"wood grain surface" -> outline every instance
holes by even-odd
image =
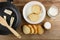
[[[22,30],[21,29],[22,25],[27,24],[28,24],[24,19],[22,15],[22,11],[25,4],[30,1],[34,1],[33,0],[13,0],[13,2],[12,3],[19,9],[21,13],[21,18],[22,16],[21,21],[22,19],[22,24],[18,27],[16,31],[21,34],[22,38],[21,39],[17,39],[13,34],[5,35],[0,35],[0,40],[41,40],[39,39],[44,40],[58,40],[59,39],[60,40],[60,0],[35,0],[35,1],[39,1],[44,4],[44,5],[46,8],[46,10],[48,10],[50,6],[54,5],[58,7],[59,11],[59,14],[54,18],[56,19],[52,19],[47,16],[46,16],[45,20],[40,24],[42,24],[46,21],[48,21],[52,23],[52,29],[48,31],[46,29],[45,32],[43,35],[27,35],[23,34]]]

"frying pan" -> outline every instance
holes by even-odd
[[[16,29],[21,23],[21,16],[19,10],[14,6],[16,5],[11,4],[11,1],[14,1],[12,0],[7,0],[7,2],[0,2],[0,16],[2,16],[3,18],[4,15],[8,17],[7,18],[6,20],[9,25],[10,25],[10,21],[11,17],[12,17],[16,18],[14,20],[14,24],[13,22],[12,28],[16,30]],[[11,33],[9,30],[2,25],[0,23],[0,34],[2,35],[6,35]],[[8,15],[4,13],[5,8],[6,9],[8,9],[12,11],[13,12],[12,15]]]

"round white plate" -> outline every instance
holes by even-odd
[[[29,2],[24,6],[23,11],[23,16],[26,21],[31,24],[36,24],[41,23],[44,19],[46,15],[46,10],[44,6],[41,2],[36,1],[32,1],[30,2]],[[33,5],[37,5],[36,4],[40,6],[42,10],[41,14],[40,12],[40,17],[38,21],[34,22],[33,22],[28,19],[28,16],[31,12],[32,14],[31,8]]]

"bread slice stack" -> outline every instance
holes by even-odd
[[[33,5],[31,8],[32,14],[31,12],[28,16],[28,20],[29,19],[31,20],[29,21],[36,22],[39,20],[41,12],[41,7],[38,5]]]
[[[41,25],[24,25],[23,28],[23,33],[26,34],[43,34],[44,32],[44,30]]]

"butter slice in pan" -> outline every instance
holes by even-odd
[[[6,16],[3,16],[5,20],[6,20]]]
[[[4,12],[5,13],[9,15],[13,14],[12,13],[12,11],[7,9],[5,9]]]
[[[11,17],[10,22],[10,26],[12,26],[14,21],[14,17]]]

